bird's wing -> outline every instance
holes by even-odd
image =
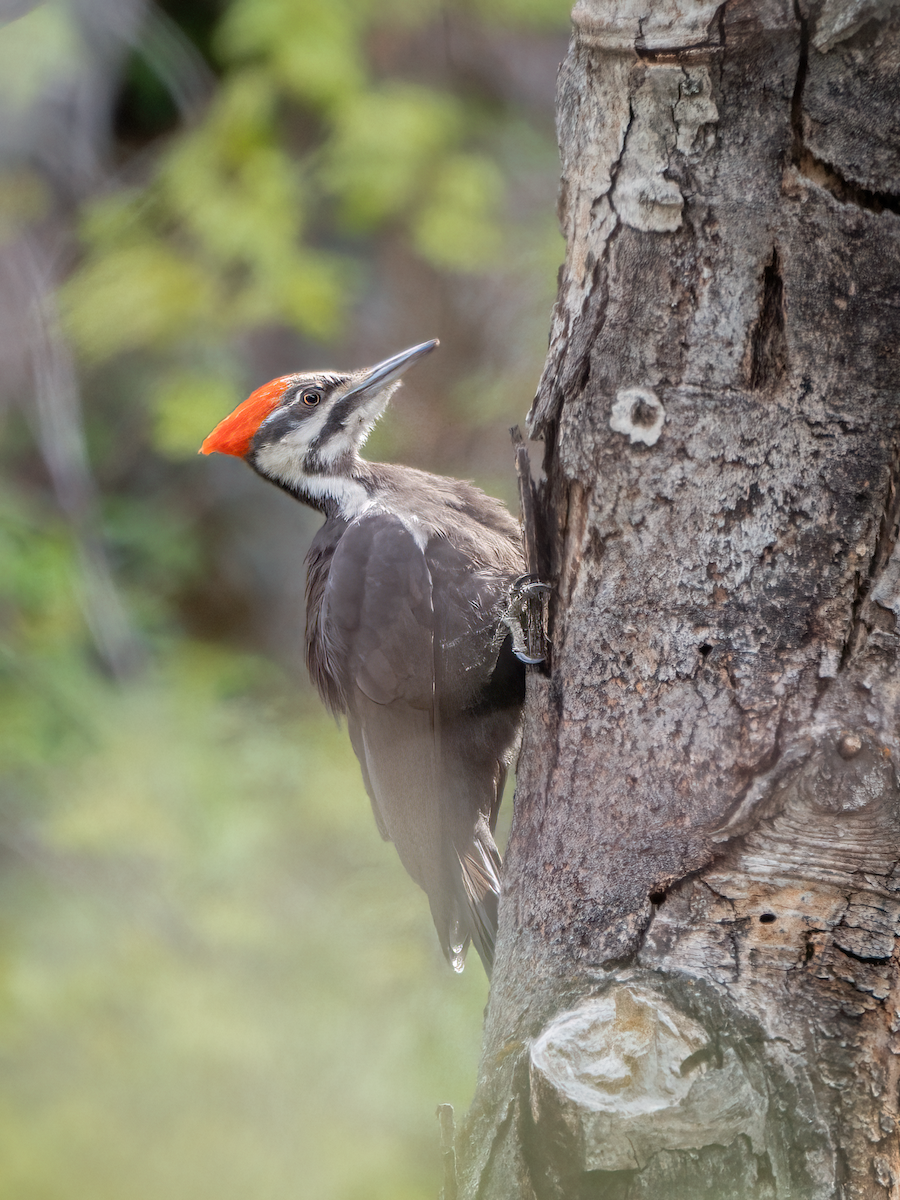
[[[497,924],[501,861],[492,833],[517,732],[524,693],[524,669],[507,644],[509,637],[500,620],[512,575],[505,576],[501,563],[479,562],[451,537],[430,540],[425,552],[434,587],[436,666],[435,692],[439,703],[445,813],[453,823],[452,840],[458,856],[457,897],[469,935],[489,971],[492,961]]]
[[[447,821],[435,687],[435,627],[431,576],[425,556],[414,535],[400,519],[390,514],[370,514],[352,523],[343,534],[333,556],[323,597],[320,628],[324,651],[344,697],[351,737],[381,834],[394,842],[405,868],[427,893],[444,951],[452,961],[462,955],[465,940],[458,896],[459,864],[454,862],[454,839]]]
[[[432,655],[434,624],[431,578],[424,555],[410,532],[399,518],[386,514],[374,514],[350,523],[335,549],[323,595],[321,619],[321,631],[328,664],[351,700],[350,689],[356,688],[375,703],[386,704],[401,700],[416,708],[431,711],[433,704],[434,677]]]

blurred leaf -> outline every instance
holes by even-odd
[[[502,244],[499,222],[503,180],[496,166],[484,156],[457,154],[445,160],[435,178],[433,194],[415,215],[413,222],[413,241],[421,256],[437,267],[454,270],[487,270],[498,259]]]
[[[164,349],[183,339],[222,338],[228,331],[281,321],[319,339],[332,335],[340,322],[350,273],[337,257],[305,247],[301,241],[303,201],[299,169],[284,149],[275,143],[271,120],[274,98],[271,81],[260,71],[246,69],[224,83],[203,125],[175,140],[162,158],[156,184],[144,194],[131,191],[101,198],[86,207],[83,229],[88,255],[61,293],[66,329],[87,361],[99,362],[130,349]]]
[[[349,225],[358,229],[371,228],[390,217],[397,216],[427,189],[431,173],[447,149],[455,147],[462,136],[463,120],[459,102],[450,96],[400,82],[383,85],[381,89],[352,96],[335,113],[333,137],[326,149],[323,180],[339,197],[342,215]]]
[[[240,158],[231,151],[230,160],[217,154],[219,148],[202,134],[181,143],[167,163],[161,180],[168,201],[198,243],[218,265],[244,265],[250,269],[271,270],[285,250],[292,247],[299,233],[302,205],[297,173],[287,156],[270,146],[246,147]]]
[[[14,109],[25,109],[41,94],[49,76],[69,77],[75,74],[86,57],[86,47],[67,5],[60,1],[41,3],[14,19],[0,23],[0,98]]]
[[[259,72],[244,72],[229,80],[221,89],[203,125],[175,141],[161,164],[160,185],[162,201],[217,264],[269,265],[300,235],[302,206],[298,170],[286,153],[272,142],[271,114],[274,98],[270,81]]]
[[[97,196],[84,205],[79,213],[81,238],[86,245],[93,252],[112,250],[147,242],[150,227],[149,204],[145,191],[134,188],[124,188],[118,191]]]
[[[179,459],[196,455],[203,440],[211,431],[239,402],[241,397],[231,380],[213,375],[194,371],[184,371],[168,375],[159,382],[152,399],[154,413],[153,430],[153,446],[168,458]]]
[[[218,34],[217,45],[223,59],[240,61],[250,57],[266,56],[275,80],[295,96],[318,106],[326,106],[361,86],[364,76],[358,20],[354,20],[356,5],[336,0],[324,5],[318,0],[236,0],[227,11]]]
[[[337,331],[344,313],[348,284],[354,274],[349,266],[323,254],[307,251],[303,255],[285,257],[280,270],[268,281],[272,289],[273,306],[270,311],[274,316],[322,341],[332,338]],[[261,281],[255,292],[263,300],[265,284]],[[248,294],[248,312],[252,311],[253,293]]]
[[[205,312],[214,309],[212,280],[198,267],[159,241],[109,251],[90,261],[66,283],[60,294],[64,324],[67,332],[88,361],[97,361],[135,348],[164,346],[173,342]]]

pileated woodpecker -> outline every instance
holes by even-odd
[[[501,503],[467,483],[400,466],[363,461],[358,452],[409,367],[439,344],[431,340],[353,374],[322,372],[284,376],[259,388],[206,438],[201,450],[242,457],[256,472],[326,516],[308,554],[306,649],[308,670],[327,706],[345,716],[381,836],[394,842],[406,870],[426,892],[442,948],[454,969],[461,971],[470,939],[491,973],[500,886],[500,857],[492,836],[507,770],[518,735],[525,687],[524,664],[514,649],[515,605],[525,567],[519,527]]]

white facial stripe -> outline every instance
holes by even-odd
[[[300,425],[282,438],[279,444],[292,446],[295,451],[304,454],[313,440],[320,435],[328,419],[329,406],[325,405],[318,408],[307,410]],[[279,406],[260,424],[260,429],[264,430],[267,424],[281,416],[283,411]]]
[[[357,435],[358,431],[355,425],[352,424],[328,435],[330,436],[316,448],[317,459],[324,465],[329,465],[353,455],[362,443]]]

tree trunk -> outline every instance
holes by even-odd
[[[900,444],[900,9],[876,0],[736,0],[725,3],[580,0],[571,50],[560,75],[561,216],[568,247],[545,372],[530,419],[533,435],[544,437],[543,572],[554,584],[551,671],[532,677],[478,1095],[457,1140],[457,1187],[460,1198],[828,1198],[899,1197],[900,984],[894,948],[900,910],[900,737],[898,487]]]

